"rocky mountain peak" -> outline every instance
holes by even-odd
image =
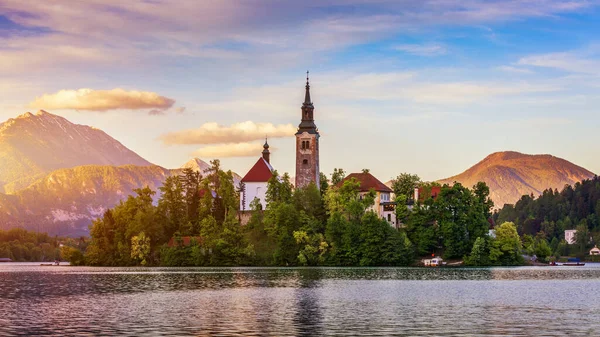
[[[529,194],[539,195],[547,188],[561,189],[566,185],[572,185],[585,179],[589,179],[594,177],[593,173],[564,159],[547,154],[530,155],[512,151],[493,153],[461,174],[448,178],[440,180],[441,183],[450,183],[458,182],[470,188],[480,181],[486,182],[490,189],[490,195],[496,207],[500,208],[507,203],[514,204],[522,195]]]

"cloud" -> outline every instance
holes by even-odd
[[[239,157],[256,157],[260,156],[264,146],[260,143],[233,143],[231,144],[224,144],[220,145],[208,146],[201,148],[192,153],[193,157],[208,158],[216,158]],[[275,149],[271,148],[270,150],[271,152]]]
[[[421,56],[437,56],[445,54],[447,51],[445,46],[438,44],[401,44],[403,45],[398,45],[394,47],[395,50],[402,51],[411,54]]]
[[[527,56],[519,59],[518,64],[532,66],[556,69],[569,72],[587,74],[600,74],[600,57],[595,53],[583,52],[565,52],[551,53]]]
[[[299,2],[271,0],[242,2],[233,0],[176,2],[133,0],[117,4],[100,0],[78,1],[64,1],[65,5],[44,1],[27,2],[16,0],[3,0],[0,9],[0,15],[7,19],[9,27],[0,38],[0,72],[20,72],[24,70],[39,69],[45,72],[60,71],[77,73],[91,69],[120,67],[130,69],[144,65],[172,64],[173,56],[186,61],[189,57],[207,59],[223,64],[238,66],[246,70],[249,64],[273,67],[275,63],[295,66],[300,61],[318,57],[314,54],[434,27],[484,24],[535,17],[551,17],[584,10],[597,5],[595,1],[525,0],[428,0],[416,1],[380,0],[372,2],[348,0],[310,0]],[[434,46],[406,46],[418,55],[441,52]]]
[[[158,138],[168,145],[212,144],[229,143],[237,143],[253,141],[263,139],[267,136],[270,138],[275,138],[292,137],[297,130],[292,124],[275,125],[271,123],[255,123],[250,120],[245,122],[232,124],[231,126],[225,126],[214,123],[205,123],[200,128],[171,132],[162,135]]]
[[[497,69],[505,72],[514,73],[527,74],[531,74],[534,72],[531,70],[526,68],[522,68],[511,66],[510,66],[504,65],[506,66],[501,66],[497,67]]]
[[[135,91],[128,91],[118,88],[110,90],[96,90],[85,88],[76,90],[62,90],[53,94],[45,94],[36,98],[28,107],[44,109],[73,109],[78,110],[101,111],[120,109],[128,109],[132,110],[151,109],[149,114],[154,115],[161,114],[174,105],[175,100],[157,94],[153,92]]]

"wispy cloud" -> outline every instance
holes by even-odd
[[[233,143],[231,144],[226,144],[210,146],[203,147],[199,149],[192,153],[193,156],[203,158],[218,158],[241,157],[256,157],[260,156],[263,149],[262,144],[258,143]],[[270,151],[274,151],[276,149],[271,148]]]
[[[401,44],[403,45],[398,45],[394,47],[394,49],[400,51],[415,55],[422,56],[437,56],[441,55],[446,54],[447,51],[445,46],[438,44]]]
[[[271,123],[257,123],[250,121],[232,124],[231,126],[225,126],[214,123],[205,123],[199,128],[172,132],[161,135],[159,138],[164,144],[170,145],[181,144],[179,145],[202,144],[240,143],[263,139],[267,136],[270,138],[276,138],[291,137],[296,133],[296,128],[291,124],[275,125]]]
[[[512,73],[527,74],[531,74],[534,72],[533,71],[527,68],[504,65],[505,66],[501,66],[497,67],[497,69],[502,71]]]
[[[600,54],[593,48],[584,50],[565,52],[550,53],[526,56],[518,60],[518,64],[523,65],[548,68],[556,69],[568,72],[586,74],[600,74]]]
[[[528,0],[491,1],[485,0],[456,1],[450,0],[397,1],[385,0],[371,3],[344,0],[291,2],[272,0],[257,2],[240,2],[235,0],[178,2],[132,0],[118,4],[100,0],[80,1],[65,1],[63,5],[46,1],[26,2],[15,0],[4,0],[0,9],[0,14],[14,22],[16,28],[0,39],[0,72],[40,69],[60,68],[64,71],[87,69],[83,67],[74,70],[74,65],[86,64],[129,67],[143,63],[155,64],[164,61],[164,57],[205,58],[228,64],[264,64],[266,54],[271,68],[275,60],[287,64],[293,64],[304,56],[315,57],[315,53],[351,46],[433,26],[483,24],[527,18],[555,16],[585,9],[596,5],[595,1]],[[418,55],[438,55],[446,51],[442,45],[401,45],[399,49]],[[356,11],[331,10],[345,8],[351,5]],[[31,30],[24,33],[20,28]]]
[[[53,94],[45,94],[37,98],[29,104],[30,107],[44,109],[67,109],[97,111],[102,111],[121,109],[137,110],[144,109],[152,109],[149,114],[159,114],[170,108],[174,105],[175,100],[167,97],[161,96],[154,92],[136,91],[128,91],[118,88],[110,90],[95,90],[86,88],[75,90],[61,90]]]

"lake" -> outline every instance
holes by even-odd
[[[361,335],[378,336],[395,335],[418,336],[497,335],[600,336],[600,268],[594,264],[578,267],[463,268],[138,268],[42,267],[37,264],[0,264],[0,336],[37,335],[76,336],[80,335],[179,336],[232,335],[236,336]]]

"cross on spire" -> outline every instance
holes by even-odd
[[[307,69],[306,75],[307,73],[307,77],[305,97],[304,105],[312,105],[310,95],[309,75],[309,71]]]

